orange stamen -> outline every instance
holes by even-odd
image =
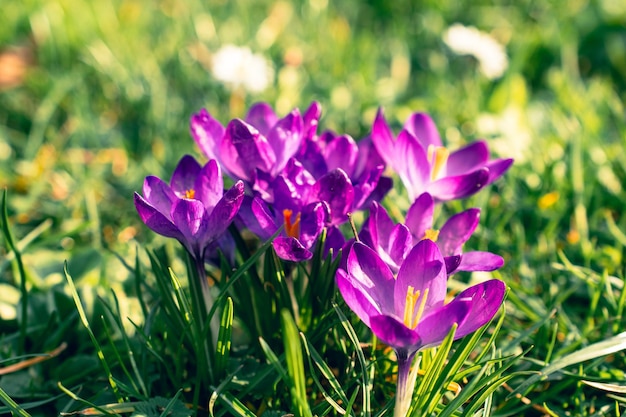
[[[195,190],[193,189],[188,189],[190,190],[186,190],[184,194],[186,199],[194,199],[195,197]]]
[[[295,220],[292,222],[293,211],[288,209],[284,209],[283,213],[285,225],[285,232],[287,236],[299,239],[300,233],[300,224],[301,214],[299,213],[295,216]]]

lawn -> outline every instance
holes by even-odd
[[[613,0],[486,2],[456,1],[266,1],[31,0],[3,2],[0,23],[0,315],[0,413],[21,416],[82,415],[391,416],[622,416],[626,410],[626,302],[624,248],[626,244],[626,152],[626,3]],[[474,165],[465,179],[473,191],[445,193],[436,181],[460,171],[481,153],[470,151],[455,159],[455,151],[476,142],[489,146],[490,161],[515,160],[510,167]],[[224,128],[219,137],[255,138],[253,151],[238,143],[213,146],[207,120]],[[432,222],[427,214],[415,220],[415,201],[426,189],[431,195]],[[388,145],[387,132],[393,141],[441,141],[447,149]],[[446,239],[465,242],[454,254],[446,252]],[[401,260],[393,241],[409,235]],[[495,254],[471,266],[472,252]],[[390,298],[405,312],[384,313]],[[473,287],[484,291],[483,298],[466,295]],[[415,236],[419,221],[432,223]],[[298,148],[284,145],[304,136]]]

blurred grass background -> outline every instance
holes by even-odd
[[[360,138],[367,134],[378,106],[384,106],[387,118],[398,128],[413,110],[432,114],[445,141],[454,148],[476,138],[487,138],[496,156],[517,158],[513,169],[488,192],[449,206],[449,213],[470,205],[484,208],[480,229],[470,245],[504,255],[507,262],[499,275],[512,287],[503,339],[513,340],[532,324],[546,319],[556,309],[555,321],[548,322],[522,342],[536,347],[529,355],[541,362],[623,330],[624,282],[626,143],[626,3],[618,0],[473,1],[257,1],[29,0],[3,2],[0,18],[0,187],[8,190],[9,216],[14,234],[21,241],[36,314],[42,325],[32,331],[49,337],[30,339],[32,351],[47,351],[74,337],[78,321],[63,284],[63,261],[67,259],[86,303],[114,288],[126,315],[134,315],[134,287],[116,253],[131,263],[138,245],[158,239],[140,223],[130,199],[147,174],[167,177],[184,152],[200,156],[188,132],[189,116],[204,106],[222,122],[244,115],[247,105],[262,100],[273,104],[280,115],[318,99],[323,104],[322,126]],[[218,48],[227,44],[246,46],[271,61],[275,75],[270,86],[261,93],[235,92],[211,75],[211,61]],[[474,57],[457,55],[443,42],[444,31],[455,23],[476,27],[504,45],[509,61],[504,75],[494,81],[483,76]],[[18,325],[16,278],[6,251],[0,258],[0,332],[8,342]],[[72,341],[73,359],[38,375],[39,392],[54,392],[54,382],[69,374],[73,362],[91,361],[87,336]],[[624,354],[596,364],[586,372],[624,376]],[[28,375],[17,381],[0,380],[15,395],[27,390]],[[573,401],[559,399],[553,394],[544,398],[572,412]],[[570,395],[584,395],[576,381],[560,388]],[[11,350],[0,343],[0,360],[11,356]],[[594,389],[584,398],[605,398],[606,393]],[[577,405],[587,411],[592,399]]]

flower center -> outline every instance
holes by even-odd
[[[431,229],[427,229],[425,232],[424,237],[423,235],[422,240],[427,239],[432,240],[430,241],[436,242],[438,238],[440,232],[439,230]]]
[[[429,144],[427,151],[427,158],[431,166],[431,181],[434,181],[438,176],[441,170],[446,163],[450,153],[448,149],[442,146],[436,146]]]
[[[295,216],[295,220],[292,221],[293,211],[288,209],[283,210],[284,222],[284,226],[285,232],[287,236],[299,239],[300,235],[300,226],[301,214],[299,213]]]
[[[424,289],[423,293],[419,290],[416,291],[413,286],[409,286],[407,290],[403,323],[412,330],[416,328],[424,311],[429,291],[429,288]]]
[[[185,198],[188,199],[194,199],[195,197],[195,190],[193,189],[187,189],[189,190],[185,190],[184,195]]]

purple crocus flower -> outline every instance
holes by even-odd
[[[296,212],[290,209],[275,210],[257,196],[252,198],[246,197],[240,211],[239,216],[245,226],[251,231],[262,239],[267,240],[283,226],[282,233],[273,240],[272,244],[279,258],[290,261],[297,262],[308,260],[313,256],[312,249],[325,226],[329,213],[328,205],[323,202],[313,202],[302,207]]]
[[[134,194],[135,206],[143,222],[156,233],[179,240],[198,263],[205,260],[205,251],[215,245],[238,212],[244,195],[244,185],[240,180],[230,189],[224,193],[222,176],[217,161],[211,160],[202,167],[191,155],[185,155],[179,162],[172,175],[169,185],[155,175],[146,177],[143,187],[143,196],[137,193]]]
[[[505,284],[498,280],[491,280],[469,287],[446,304],[447,277],[444,259],[434,242],[425,238],[414,246],[402,263],[396,278],[388,266],[375,251],[360,242],[355,243],[349,253],[345,269],[338,269],[336,277],[337,285],[346,303],[376,336],[396,351],[398,363],[398,382],[395,415],[402,416],[406,414],[414,385],[414,377],[410,377],[410,367],[416,353],[421,349],[440,345],[453,327],[457,325],[454,338],[458,339],[477,330],[491,320],[502,304],[505,293]]]
[[[271,184],[275,196],[274,203],[270,205],[258,197],[246,200],[239,214],[243,224],[262,239],[267,239],[283,226],[283,233],[273,241],[273,245],[279,257],[283,259],[297,262],[312,258],[311,250],[324,227],[328,228],[331,239],[327,239],[327,250],[337,250],[345,244],[335,229],[338,224],[346,220],[354,198],[354,191],[346,174],[340,169],[333,170],[316,181],[310,173],[295,159],[291,159],[283,171]]]
[[[462,252],[462,246],[471,236],[478,224],[480,216],[480,210],[476,208],[469,209],[454,215],[447,220],[440,230],[433,229],[434,198],[429,194],[425,193],[416,199],[407,212],[405,223],[395,224],[386,211],[380,204],[373,202],[370,209],[370,214],[359,237],[365,244],[374,249],[393,271],[397,272],[400,266],[414,245],[423,239],[429,239],[435,241],[444,259],[447,273],[449,275],[459,271],[492,271],[501,267],[504,263],[503,258],[490,252],[480,251]]]
[[[505,173],[512,164],[513,159],[502,159],[490,160],[488,147],[485,141],[477,141],[453,152],[444,147],[433,120],[426,113],[415,113],[410,116],[396,139],[388,125],[380,108],[374,122],[371,135],[373,142],[384,161],[396,171],[407,189],[411,201],[424,192],[429,192],[437,202],[462,198],[472,195],[485,186],[493,182]]]
[[[191,134],[203,153],[211,159],[216,159],[228,175],[235,179],[243,180],[266,201],[272,202],[274,197],[268,185],[286,166],[288,161],[298,150],[305,136],[314,134],[321,111],[319,103],[313,102],[303,117],[297,108],[283,118],[279,118],[267,103],[258,103],[252,106],[244,119],[232,119],[225,128],[205,108],[192,116],[190,123]]]

